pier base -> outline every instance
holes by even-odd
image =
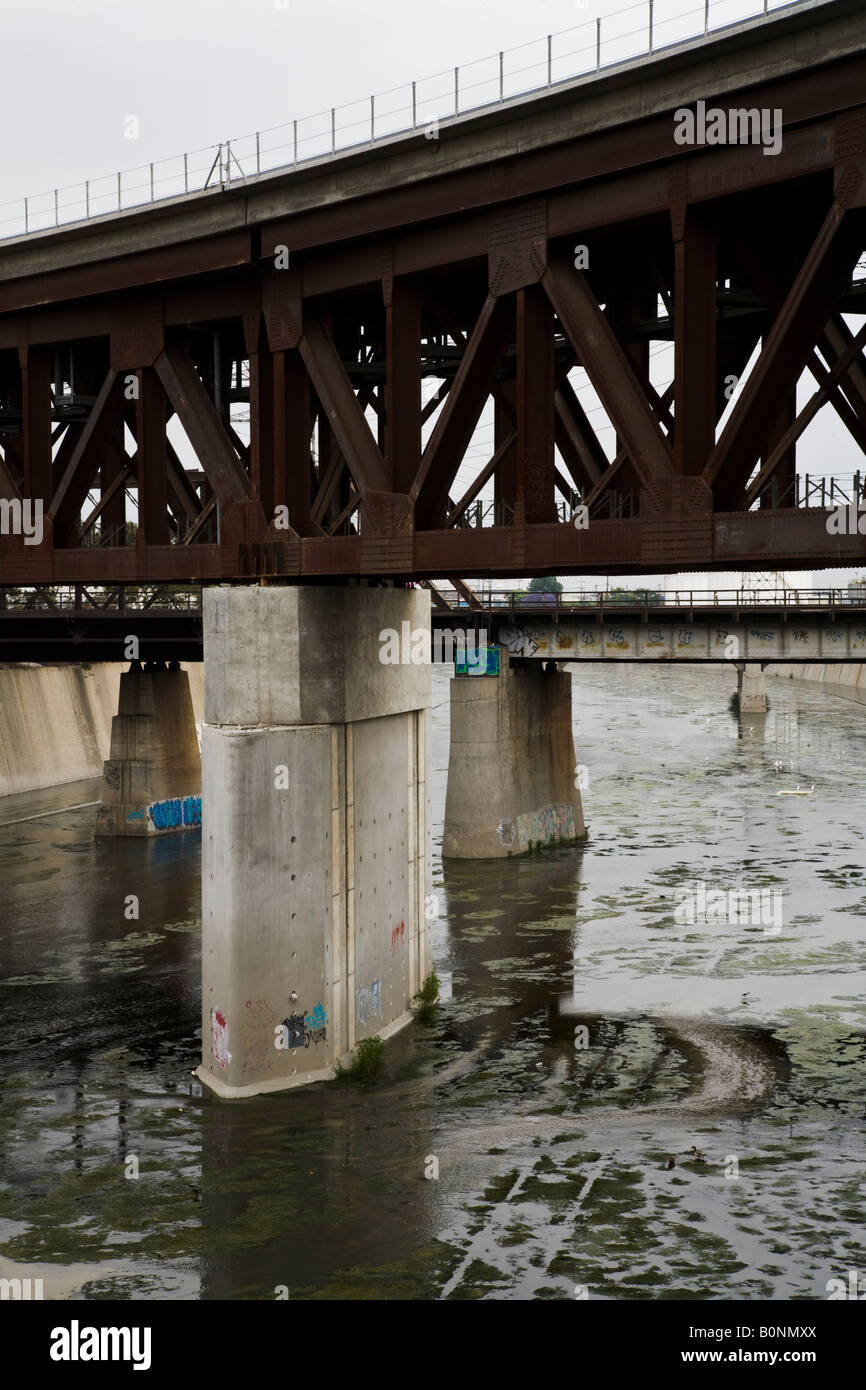
[[[767,709],[767,690],[766,679],[763,668],[758,663],[745,663],[738,666],[738,692],[740,713],[765,713]]]
[[[519,668],[512,665],[506,648],[500,648],[500,675],[455,676],[451,684],[451,737],[442,857],[465,859],[486,859],[526,853],[547,844],[579,840],[585,833],[580,794],[575,785],[576,763],[572,731],[571,674],[535,662]]]

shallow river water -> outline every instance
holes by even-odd
[[[387,1043],[384,1076],[372,1083],[333,1083],[227,1105],[201,1093],[190,1074],[200,1050],[200,835],[94,843],[94,782],[0,802],[0,1276],[42,1276],[46,1297],[306,1299],[571,1298],[827,1299],[827,1281],[866,1268],[862,1226],[866,1146],[866,709],[815,688],[770,681],[770,713],[740,721],[728,711],[733,672],[668,667],[583,666],[573,674],[575,747],[590,781],[582,796],[589,833],[585,844],[492,863],[442,863],[439,857],[448,753],[448,678],[434,669],[434,961],[444,993],[432,1023],[414,1023]],[[764,890],[777,921],[701,925],[684,920],[676,890]],[[140,920],[124,920],[126,895],[139,895]],[[777,796],[800,785],[812,796]]]

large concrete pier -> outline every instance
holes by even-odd
[[[572,731],[571,674],[540,665],[514,666],[505,647],[500,649],[500,674],[456,676],[451,685],[451,737],[442,857],[470,859],[495,858],[524,853],[543,845],[577,840],[585,834],[580,794],[575,785],[576,763]]]
[[[380,634],[408,620],[413,629],[429,630],[429,594],[416,590],[226,586],[205,591],[205,722],[203,728],[203,1062],[197,1074],[222,1097],[241,1097],[332,1077],[334,1065],[367,1035],[386,1037],[411,1019],[411,999],[429,969],[424,905],[428,879],[428,779],[431,691],[430,664],[382,664]]]

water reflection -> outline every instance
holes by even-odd
[[[20,1267],[45,1277],[48,1296],[273,1298],[280,1285],[294,1298],[573,1298],[576,1282],[598,1297],[825,1297],[825,1283],[858,1249],[864,1148],[864,1019],[866,884],[863,708],[804,686],[773,685],[762,726],[732,717],[720,675],[672,668],[581,667],[574,679],[575,742],[590,779],[583,798],[590,835],[584,846],[484,864],[433,861],[440,915],[431,928],[435,965],[447,986],[435,1019],[390,1039],[380,1083],[324,1085],[228,1105],[197,1093],[188,1076],[200,1053],[200,837],[92,842],[93,807],[28,821],[63,793],[6,801],[0,824],[0,1276]],[[783,928],[776,938],[741,923],[693,928],[674,918],[675,890],[698,880],[723,891],[742,885],[782,892]],[[448,752],[447,681],[437,670],[434,721],[434,841],[439,844]],[[808,799],[775,795],[801,782],[816,788]],[[129,896],[138,898],[139,917],[126,916]]]

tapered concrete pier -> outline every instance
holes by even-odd
[[[512,666],[507,649],[501,647],[499,675],[455,676],[451,685],[451,737],[442,857],[465,859],[496,858],[522,854],[545,845],[579,840],[585,833],[580,794],[575,785],[576,761],[572,731],[571,674],[534,663]]]
[[[767,690],[766,679],[763,667],[756,663],[743,663],[738,666],[738,692],[740,713],[765,713],[767,709]]]
[[[364,1036],[388,1036],[411,1019],[410,1001],[429,970],[424,906],[429,873],[427,768],[429,764],[431,665],[382,663],[383,635],[409,621],[413,631],[430,631],[430,596],[424,591],[375,588],[221,587],[204,591],[205,717],[203,728],[203,1059],[197,1075],[222,1098],[242,1097],[333,1077],[334,1067]]]
[[[110,754],[103,766],[103,785],[95,830],[96,836],[146,836],[193,828],[201,824],[201,765],[188,675],[175,664],[169,669],[161,663],[149,663],[145,669],[137,661],[120,677],[118,712],[112,719]]]

